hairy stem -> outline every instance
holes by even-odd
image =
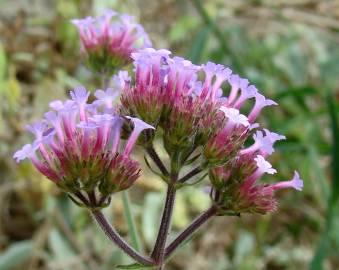
[[[198,174],[204,170],[199,166],[197,167],[188,173],[180,179],[177,181],[180,183],[184,183],[194,176]]]
[[[179,234],[175,240],[166,247],[165,252],[165,259],[166,259],[171,256],[172,253],[186,240],[204,224],[212,217],[217,213],[217,207],[213,206],[204,212],[199,216]]]
[[[158,234],[156,242],[152,252],[151,257],[155,261],[159,268],[157,269],[163,269],[161,268],[162,266],[164,261],[166,241],[170,228],[173,210],[175,200],[176,192],[174,185],[169,184],[171,185],[168,186],[164,209]]]
[[[149,146],[151,147],[147,147],[146,150],[149,155],[153,161],[157,166],[161,172],[164,176],[168,176],[169,174],[167,169],[163,163],[155,150],[153,146]]]
[[[109,239],[114,243],[125,253],[139,263],[146,266],[147,265],[154,265],[154,264],[153,260],[140,254],[127,243],[118,233],[111,225],[107,220],[105,216],[103,215],[101,211],[97,210],[92,210],[91,213],[93,217],[96,221],[100,227]]]

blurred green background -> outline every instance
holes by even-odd
[[[87,212],[74,206],[69,199],[33,169],[28,161],[18,165],[11,159],[13,152],[31,139],[24,130],[25,124],[41,118],[51,100],[58,98],[65,99],[69,90],[82,83],[92,91],[100,87],[99,80],[81,65],[77,30],[70,24],[69,19],[99,14],[106,7],[135,15],[147,30],[156,48],[168,48],[176,55],[183,56],[198,64],[211,60],[231,67],[235,72],[249,79],[266,95],[279,103],[279,107],[265,110],[260,120],[265,127],[287,136],[288,140],[278,143],[276,153],[269,159],[279,173],[273,180],[290,179],[295,168],[300,171],[305,187],[302,193],[286,190],[278,193],[280,204],[278,212],[265,216],[245,215],[241,218],[229,217],[216,217],[197,234],[193,241],[181,249],[165,268],[170,270],[181,269],[195,270],[210,269],[220,270],[285,269],[339,269],[339,145],[338,121],[339,107],[339,1],[323,0],[255,0],[251,1],[197,0],[184,1],[176,0],[154,1],[148,0],[47,0],[0,0],[0,228],[0,270],[15,269],[37,270],[92,269],[114,269],[116,264],[131,262],[120,251],[109,243],[91,220]],[[145,168],[142,179],[130,191],[133,208],[144,250],[149,252],[155,237],[164,196],[164,185]],[[198,186],[179,191],[174,218],[175,234],[209,205],[209,198]],[[121,199],[118,194],[105,212],[123,235],[128,235]]]

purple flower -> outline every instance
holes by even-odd
[[[137,139],[142,131],[146,129],[154,129],[154,127],[137,118],[129,117],[126,118],[130,119],[133,123],[134,127],[133,131],[130,136],[126,144],[124,153],[125,155],[129,155],[137,140]]]
[[[277,171],[274,169],[273,169],[271,164],[265,160],[263,156],[259,155],[258,154],[256,158],[253,159],[255,160],[257,165],[257,169],[255,173],[253,174],[257,175],[261,175],[260,176],[264,174],[264,173],[271,174],[275,174]]]
[[[300,177],[298,172],[296,170],[294,173],[294,177],[290,180],[289,181],[285,181],[279,182],[270,186],[269,187],[274,190],[277,190],[287,188],[293,188],[299,191],[301,191],[303,188],[303,181]]]
[[[255,105],[249,115],[248,118],[250,122],[253,122],[257,117],[260,113],[262,109],[263,108],[267,106],[278,105],[277,103],[272,100],[268,99],[267,99],[262,95],[258,93],[257,93],[255,97],[256,98]]]
[[[266,129],[263,130],[265,131],[257,131],[253,136],[255,143],[251,146],[247,148],[240,151],[240,154],[251,154],[257,151],[261,152],[259,153],[265,156],[270,155],[274,152],[274,150],[273,146],[276,141],[285,139],[286,137],[273,132],[271,132]]]
[[[35,135],[36,139],[39,140],[43,137],[43,133],[45,132],[47,125],[48,124],[44,121],[39,121],[41,122],[37,122],[31,125],[26,125],[26,129],[30,132]]]
[[[221,105],[220,110],[223,111],[227,119],[227,124],[225,128],[229,130],[233,130],[235,127],[240,125],[246,127],[250,126],[247,118],[245,115],[240,114],[239,110],[233,108],[229,108],[222,106]]]
[[[245,85],[239,89],[241,89],[241,94],[237,100],[235,101],[234,106],[234,107],[239,109],[243,104],[245,101],[256,96],[258,93],[258,92],[257,88],[253,85],[245,86]]]
[[[106,108],[111,109],[113,108],[113,103],[117,98],[119,96],[119,92],[115,90],[112,88],[108,88],[104,91],[100,89],[95,91],[94,95],[97,99],[96,102],[96,104],[100,105],[104,105]]]
[[[23,146],[23,148],[15,152],[15,155],[14,153],[13,158],[18,162],[19,162],[27,158],[28,158],[32,157],[35,153],[36,149],[38,148],[37,145],[33,146],[31,144],[27,144]]]

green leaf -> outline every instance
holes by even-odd
[[[5,51],[2,44],[0,42],[0,81],[1,83],[4,79],[6,74],[6,56]]]
[[[119,269],[151,269],[155,267],[153,266],[146,266],[136,263],[128,265],[117,265],[116,268]]]
[[[321,240],[316,252],[312,260],[310,267],[311,270],[319,270],[323,269],[324,261],[328,254],[327,250],[328,251],[330,247],[330,237],[331,231],[333,227],[333,218],[335,214],[335,208],[339,195],[339,170],[338,166],[339,158],[339,144],[338,140],[339,136],[338,122],[337,115],[334,103],[331,95],[329,94],[327,97],[327,102],[329,111],[329,115],[331,120],[332,132],[332,138],[333,142],[332,151],[332,192],[328,201],[328,207],[326,217],[325,228],[321,238]]]
[[[335,204],[338,199],[339,195],[339,141],[339,136],[338,117],[338,112],[336,112],[335,103],[334,105],[333,99],[331,95],[328,95],[327,100],[328,108],[331,121],[332,133],[332,139],[333,143],[332,150],[332,193],[331,203]]]
[[[16,243],[15,243],[8,247],[0,256],[0,270],[10,270],[24,262],[29,258],[32,252],[33,248],[33,243],[30,241],[24,241]]]
[[[187,54],[187,58],[191,60],[193,62],[191,63],[197,64],[200,62],[202,54],[203,51],[206,46],[208,39],[208,37],[211,31],[211,27],[209,26],[205,26],[198,34],[194,41],[193,42],[191,47],[188,53]]]
[[[161,212],[162,206],[162,195],[158,193],[152,192],[148,194],[147,193],[145,200],[144,207],[143,205],[142,224],[142,230],[145,240],[148,244],[152,244],[155,239],[158,227],[159,220],[159,216]]]
[[[243,265],[246,261],[246,257],[248,258],[249,256],[253,251],[255,247],[255,240],[252,233],[250,233],[246,231],[241,231],[235,245],[235,249],[234,260],[235,265],[239,266]]]
[[[169,36],[170,40],[176,42],[183,40],[187,35],[190,32],[196,28],[199,24],[199,20],[194,16],[186,16],[181,18],[181,19],[174,23],[170,31]]]
[[[57,261],[63,261],[68,258],[70,258],[76,255],[74,251],[71,247],[67,241],[61,234],[58,230],[54,229],[53,229],[50,234],[49,242],[51,249],[54,254]]]
[[[124,213],[127,221],[128,227],[129,235],[131,239],[133,247],[138,251],[142,250],[141,249],[140,241],[139,238],[133,215],[131,210],[129,197],[127,191],[122,191],[122,198],[124,210]]]

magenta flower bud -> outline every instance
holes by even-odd
[[[81,194],[86,197],[90,193],[94,193],[96,197],[87,202],[87,207],[103,207],[112,193],[120,191],[130,187],[139,176],[140,168],[139,163],[131,159],[130,154],[140,133],[144,129],[153,127],[136,118],[132,118],[134,128],[126,144],[122,147],[120,138],[123,120],[121,117],[112,114],[98,113],[97,104],[87,104],[89,94],[84,87],[79,87],[71,91],[71,99],[65,102],[55,101],[50,104],[54,111],[47,112],[43,121],[27,127],[29,131],[33,133],[36,138],[33,144],[28,144],[14,154],[14,158],[18,162],[28,158],[39,171],[65,191],[75,197]]]
[[[139,49],[151,47],[151,43],[142,26],[136,23],[134,17],[124,14],[119,14],[111,10],[107,10],[102,16],[93,18],[89,17],[82,19],[75,19],[71,21],[78,29],[81,43],[81,51],[87,58],[90,67],[96,71],[101,72],[110,72],[131,62],[131,54]]]

